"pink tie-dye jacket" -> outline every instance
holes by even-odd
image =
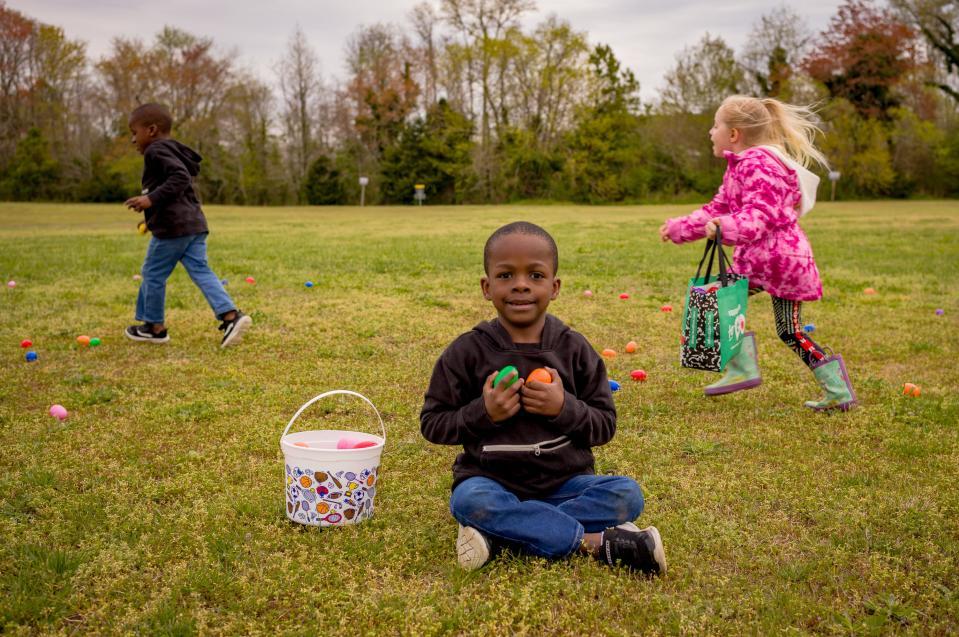
[[[733,270],[748,277],[750,287],[761,287],[771,295],[791,300],[810,301],[822,298],[822,289],[820,277],[808,239],[798,224],[801,194],[796,173],[768,152],[758,148],[750,148],[738,154],[726,151],[727,166],[722,185],[712,201],[690,215],[667,220],[668,235],[673,242],[682,243],[705,238],[705,224],[715,218],[721,227],[723,244],[734,245]]]

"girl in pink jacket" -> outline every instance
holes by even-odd
[[[826,167],[826,159],[813,143],[817,130],[809,109],[789,105],[774,99],[733,96],[726,99],[717,110],[710,136],[715,156],[727,159],[727,168],[720,189],[711,202],[687,216],[669,219],[660,229],[661,240],[682,243],[707,237],[713,240],[719,228],[723,244],[734,245],[733,271],[749,278],[750,293],[765,291],[771,295],[778,335],[812,371],[826,394],[819,400],[804,403],[814,410],[848,409],[857,401],[840,354],[830,356],[802,330],[801,303],[821,299],[822,287],[810,244],[797,220],[814,206],[819,178],[806,168],[813,160]],[[740,352],[728,362],[724,378],[705,388],[705,395],[720,395],[761,385],[754,332],[747,332]]]

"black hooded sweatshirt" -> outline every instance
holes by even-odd
[[[515,344],[497,320],[481,323],[455,340],[441,355],[434,368],[420,417],[422,434],[428,441],[438,444],[463,445],[464,451],[456,457],[453,467],[453,487],[469,477],[484,476],[495,480],[524,500],[547,496],[573,476],[594,473],[594,458],[590,448],[608,443],[615,433],[616,414],[604,363],[586,339],[552,315],[547,315],[540,344]],[[537,367],[552,367],[558,371],[566,394],[561,414],[553,418],[531,414],[522,409],[511,418],[495,424],[487,415],[482,393],[487,376],[507,365],[514,365],[523,379]]]
[[[144,168],[142,178],[143,194],[149,196],[152,206],[144,211],[147,227],[155,237],[164,239],[173,238],[208,232],[208,227],[193,186],[193,179],[199,172],[199,165],[202,159],[198,153],[174,139],[164,138],[151,143],[144,152]]]

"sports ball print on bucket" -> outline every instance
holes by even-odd
[[[683,367],[719,372],[723,370],[728,362],[740,349],[745,328],[748,293],[748,278],[727,271],[728,260],[721,246],[721,235],[718,229],[716,241],[708,241],[695,277],[689,280],[682,327],[680,362]],[[714,277],[710,275],[714,259],[718,252],[719,258],[719,277]],[[709,260],[705,276],[699,276],[707,256]]]
[[[288,518],[297,523],[316,526],[340,526],[359,522],[373,515],[381,455],[386,439],[385,426],[378,411],[370,400],[358,393],[346,390],[332,390],[315,397],[300,407],[286,427],[280,439],[280,445],[284,455],[285,477],[285,505]],[[383,437],[352,430],[316,430],[288,433],[291,426],[304,410],[318,400],[338,393],[358,397],[370,405],[376,415],[383,433]],[[337,444],[349,438],[349,449]]]

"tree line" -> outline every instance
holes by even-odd
[[[709,34],[678,52],[655,101],[640,101],[638,80],[607,45],[589,42],[588,35],[556,15],[524,30],[521,19],[536,9],[532,0],[441,0],[416,6],[405,24],[361,25],[345,42],[346,75],[339,79],[323,79],[317,54],[301,30],[294,30],[268,81],[239,66],[235,52],[219,52],[212,39],[167,26],[150,42],[119,36],[99,60],[88,57],[85,44],[0,2],[0,198],[10,200],[118,201],[138,191],[142,163],[130,144],[126,117],[137,104],[152,101],[168,104],[176,120],[174,135],[206,158],[197,185],[204,202],[259,205],[359,203],[358,177],[368,177],[367,203],[412,203],[415,184],[424,184],[428,203],[488,203],[553,200],[589,203],[691,201],[708,197],[718,185],[724,166],[712,157],[707,134],[717,104],[736,92],[818,105],[825,136],[819,142],[840,178],[842,197],[958,196],[959,188],[959,3],[945,0],[896,0],[889,6],[866,0],[845,0],[822,33],[812,33],[800,15],[782,5],[759,18],[741,51],[734,51],[718,34]]]

